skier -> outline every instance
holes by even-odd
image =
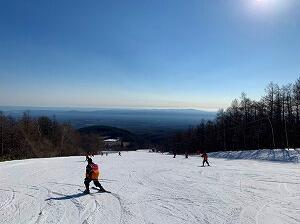
[[[202,158],[203,156],[203,165],[202,165],[204,168],[205,164],[204,166],[205,162],[206,162],[209,167],[210,165],[208,162],[208,156],[206,152],[203,152],[201,156]]]
[[[91,158],[88,158],[88,165],[86,167],[86,177],[84,181],[84,183],[86,188],[87,189],[83,192],[88,194],[90,193],[89,189],[89,185],[91,181],[93,181],[95,186],[98,187],[100,192],[106,192],[106,191],[102,186],[98,180],[99,174],[99,172],[98,165],[94,163],[93,162]]]
[[[176,158],[177,153],[176,148],[173,152],[173,158]]]
[[[121,152],[119,150],[118,155],[121,156]]]
[[[186,149],[185,154],[185,158],[188,158],[188,151]]]

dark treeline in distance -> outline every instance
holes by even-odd
[[[247,150],[269,148],[267,149],[282,148],[295,148],[300,147],[300,77],[295,83],[281,86],[271,83],[266,87],[264,96],[258,101],[252,100],[243,93],[240,98],[233,101],[230,107],[225,110],[219,110],[215,119],[211,121],[202,121],[199,125],[184,132],[179,133],[166,141],[161,146],[162,150],[175,151],[179,153],[184,153],[188,150],[191,154],[200,150],[205,151]]]
[[[45,116],[35,118],[31,117],[29,112],[25,112],[22,117],[18,119],[6,116],[0,111],[0,160],[22,159],[29,158],[63,156],[78,155],[87,153],[85,152],[96,153],[103,149],[103,138],[97,134],[81,133],[76,130],[68,123],[60,123],[56,121],[55,116],[51,119]]]
[[[25,112],[20,119],[16,119],[4,115],[0,112],[0,151],[1,159],[16,159],[38,157],[45,157],[58,156],[77,154],[79,151],[79,137],[69,124],[60,124],[54,119],[50,119],[47,117],[31,118],[29,112]]]

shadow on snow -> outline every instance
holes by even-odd
[[[78,193],[70,195],[61,195],[61,197],[51,197],[47,199],[45,199],[45,201],[54,200],[67,200],[81,197],[86,195],[85,193],[81,192],[79,193]]]

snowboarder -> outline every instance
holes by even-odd
[[[93,181],[95,186],[98,187],[100,192],[106,192],[106,191],[102,186],[98,180],[99,174],[99,169],[97,164],[93,163],[92,159],[90,158],[88,158],[88,165],[86,167],[86,177],[84,181],[84,182],[86,189],[84,192],[89,194],[90,193],[89,189],[89,185],[91,181]]]
[[[205,166],[204,163],[205,165],[205,161],[209,167],[210,165],[208,161],[208,156],[206,152],[205,152],[203,153],[202,153],[201,157],[203,157],[203,166],[202,164],[203,168]]]
[[[176,158],[177,152],[175,149],[173,152],[173,158]]]
[[[121,152],[119,150],[118,155],[121,156]]]

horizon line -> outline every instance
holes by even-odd
[[[0,105],[0,111],[4,109],[6,110],[10,110],[15,108],[15,110],[31,110],[35,109],[48,110],[46,109],[53,110],[58,110],[65,111],[69,110],[86,111],[107,110],[191,110],[209,112],[216,112],[223,108],[217,108],[219,109],[213,108],[214,109],[194,108],[182,108],[176,107],[178,108],[172,107],[169,108],[165,107],[104,107],[87,107],[81,106],[83,107],[77,106],[34,106],[14,105]]]

